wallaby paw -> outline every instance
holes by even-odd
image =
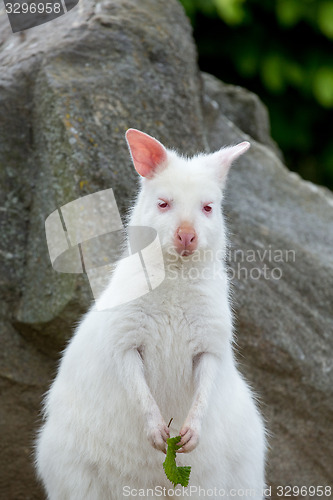
[[[166,444],[167,440],[170,436],[169,429],[163,420],[155,425],[150,425],[148,431],[148,439],[151,445],[156,449],[161,451],[166,452]]]
[[[195,424],[184,424],[180,432],[181,440],[177,445],[182,447],[176,452],[181,453],[185,453],[193,451],[199,443],[200,433],[200,427]]]

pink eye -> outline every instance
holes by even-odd
[[[205,205],[203,208],[204,212],[209,213],[212,211],[212,206],[209,204]]]
[[[169,209],[169,203],[167,201],[163,200],[159,200],[158,203],[158,207],[163,210],[167,209],[168,207]]]

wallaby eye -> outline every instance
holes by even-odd
[[[158,207],[163,210],[165,210],[169,208],[170,206],[168,202],[162,199],[159,199],[158,202]]]
[[[208,213],[212,212],[212,204],[206,204],[208,205],[204,205],[203,210],[204,212]]]

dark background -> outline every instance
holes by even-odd
[[[286,164],[292,170],[296,171],[304,178],[333,189],[333,143],[332,139],[333,97],[333,2],[326,0],[180,0],[192,22],[199,55],[199,69],[213,74],[225,82],[243,86],[258,94],[269,110],[272,136],[284,154]]]

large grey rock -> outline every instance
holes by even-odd
[[[270,135],[270,126],[268,110],[256,94],[241,87],[224,83],[211,75],[202,72],[202,76],[205,88],[204,100],[209,96],[209,106],[225,116],[240,129],[257,141],[268,146],[282,159],[282,154],[273,140]]]
[[[166,145],[190,154],[209,146],[214,149],[249,137],[231,122],[230,117],[249,134],[269,147],[252,140],[252,150],[232,169],[226,196],[226,212],[229,222],[231,246],[230,272],[235,272],[233,283],[239,358],[240,365],[258,392],[271,436],[267,478],[269,484],[326,484],[330,481],[332,430],[332,306],[331,287],[333,271],[332,248],[332,194],[303,181],[286,170],[272,151],[267,119],[258,99],[244,90],[228,88],[207,74],[201,81],[189,25],[177,1],[148,0],[96,1],[86,0],[65,16],[22,34],[12,34],[5,16],[0,16],[0,213],[1,235],[0,259],[1,327],[1,412],[2,440],[0,497],[10,500],[44,498],[34,478],[31,455],[41,399],[56,368],[54,358],[69,337],[77,320],[93,299],[85,275],[56,273],[51,266],[46,243],[44,226],[45,218],[59,207],[86,194],[112,187],[122,214],[135,191],[135,178],[124,139],[127,127],[136,127],[156,136]],[[269,274],[258,276],[257,269],[266,264],[270,269],[280,268],[283,276]],[[281,250],[282,262],[271,262],[276,251]],[[249,262],[253,252],[260,250],[255,262]]]
[[[231,246],[229,253],[236,315],[237,349],[240,353],[239,362],[245,373],[252,381],[263,403],[263,409],[271,435],[269,439],[271,450],[268,457],[268,480],[271,485],[329,485],[332,477],[333,425],[333,287],[333,196],[329,191],[302,180],[295,174],[289,172],[269,148],[252,141],[251,152],[231,170],[226,197],[226,212],[229,222]],[[204,118],[210,147],[213,151],[221,145],[221,137],[226,144],[242,140],[247,137],[217,109],[218,82],[213,78],[206,75]],[[221,96],[226,91],[221,83]]]
[[[57,353],[69,333],[70,319],[82,313],[88,306],[90,299],[89,289],[82,276],[56,274],[50,266],[44,233],[44,219],[57,208],[83,195],[95,192],[105,187],[113,187],[119,208],[123,212],[135,188],[135,176],[124,139],[125,130],[131,126],[159,136],[165,142],[193,153],[204,146],[201,122],[199,80],[195,66],[195,51],[190,35],[189,26],[178,3],[167,6],[152,0],[138,8],[137,1],[88,3],[82,12],[78,11],[62,18],[60,32],[62,39],[60,43],[58,30],[59,20],[39,28],[37,40],[35,34],[27,32],[25,42],[29,56],[32,44],[45,52],[34,61],[34,80],[29,97],[32,101],[28,127],[33,135],[30,155],[21,148],[29,174],[24,176],[27,183],[25,191],[32,192],[29,220],[28,243],[22,293],[16,317],[16,327],[46,351],[52,346]],[[51,31],[46,48],[39,42],[46,30]],[[22,57],[22,50],[16,49],[10,57],[13,62]],[[176,126],[169,125],[182,122],[182,134]],[[9,148],[13,139],[6,138]],[[13,81],[20,79],[16,73]]]
[[[46,243],[44,224],[47,216],[63,205],[84,195],[112,187],[122,214],[136,190],[136,180],[124,138],[125,129],[135,127],[157,136],[166,144],[194,153],[205,146],[200,103],[200,79],[196,66],[196,56],[189,23],[177,1],[147,0],[139,3],[135,0],[98,2],[86,0],[63,17],[22,34],[12,34],[5,16],[0,17],[0,136],[1,310],[1,419],[2,451],[0,458],[1,484],[0,497],[9,500],[44,498],[34,479],[32,460],[32,445],[37,426],[41,399],[55,371],[55,357],[71,334],[76,322],[93,300],[87,280],[83,275],[56,273],[51,266]]]

